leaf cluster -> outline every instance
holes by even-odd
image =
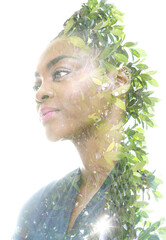
[[[116,216],[116,221],[120,227],[118,239],[135,239],[142,240],[147,239],[152,240],[157,240],[164,236],[163,232],[166,228],[159,228],[160,220],[155,223],[150,222],[146,207],[149,203],[145,199],[149,200],[152,193],[156,199],[163,197],[157,190],[158,185],[162,183],[160,179],[156,178],[153,172],[148,171],[145,166],[148,162],[148,154],[146,151],[146,146],[144,133],[144,129],[156,126],[153,120],[154,112],[154,106],[160,100],[153,96],[153,91],[149,91],[149,85],[156,87],[159,85],[153,77],[156,71],[150,71],[148,66],[144,63],[146,55],[145,51],[136,47],[138,43],[130,42],[125,42],[125,37],[123,21],[123,13],[117,10],[115,6],[111,4],[107,4],[105,0],[98,1],[96,0],[90,0],[85,4],[83,4],[81,9],[73,14],[65,23],[63,31],[58,36],[64,35],[71,36],[76,36],[80,38],[84,41],[85,45],[92,49],[96,49],[98,52],[97,59],[99,66],[107,72],[118,68],[127,67],[131,72],[131,80],[130,89],[125,93],[126,105],[125,109],[120,99],[114,103],[126,112],[123,137],[120,147],[120,151],[117,175],[114,175],[112,187],[108,195],[109,203],[109,207]],[[94,82],[99,85],[103,85],[100,80],[93,78]]]

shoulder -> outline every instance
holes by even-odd
[[[79,186],[80,174],[80,169],[75,169],[75,170],[71,172],[64,177],[58,180],[56,180],[43,187],[34,194],[24,205],[21,211],[20,215],[26,215],[27,217],[33,213],[37,214],[40,212],[44,211],[44,208],[47,207],[48,203],[54,203],[60,200],[61,199],[63,194],[65,194],[66,190],[74,186],[77,190],[78,184]]]
[[[71,189],[77,189],[81,174],[80,173],[80,169],[76,169],[68,174],[64,177],[58,180],[54,181],[43,187],[38,191],[25,203],[20,212],[17,223],[15,234],[13,239],[19,240],[26,239],[28,236],[28,239],[35,239],[31,236],[35,236],[36,233],[39,226],[40,225],[45,222],[46,219],[51,215],[53,211],[56,213],[56,209],[59,209],[59,205],[63,207],[63,203],[66,204],[65,202],[65,198],[67,197],[69,191],[71,194]]]

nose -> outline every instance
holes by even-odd
[[[39,89],[36,94],[36,102],[38,103],[42,103],[42,102],[46,100],[44,99],[50,99],[54,97],[55,96],[55,92],[47,86],[44,84],[42,84],[42,85]]]

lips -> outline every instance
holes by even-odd
[[[59,109],[51,108],[42,108],[40,111],[40,116],[42,120],[46,120],[55,115],[56,112],[61,111]]]
[[[50,112],[60,111],[58,110],[60,109],[50,108],[42,108],[40,111],[40,115],[41,117],[45,115]]]

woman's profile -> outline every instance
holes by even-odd
[[[154,191],[152,184],[155,179],[154,175],[144,168],[147,161],[144,139],[144,126],[154,126],[151,119],[153,107],[157,99],[151,96],[152,92],[148,91],[148,84],[157,84],[147,71],[147,65],[142,62],[143,50],[133,48],[135,44],[131,42],[124,43],[123,27],[119,24],[123,14],[112,5],[105,2],[89,0],[82,8],[71,16],[66,22],[63,30],[56,38],[52,40],[39,59],[35,74],[36,80],[33,88],[36,92],[36,99],[37,109],[48,139],[52,141],[65,140],[71,140],[79,152],[82,163],[80,167],[61,179],[53,182],[39,190],[25,205],[21,211],[16,232],[12,240],[21,240],[25,239],[32,240],[71,239],[75,240],[80,239],[136,239],[144,234],[143,228],[137,226],[140,220],[148,217],[142,210],[146,202],[141,198],[151,187]],[[150,236],[158,228],[147,231]],[[145,227],[149,229],[150,225]]]

